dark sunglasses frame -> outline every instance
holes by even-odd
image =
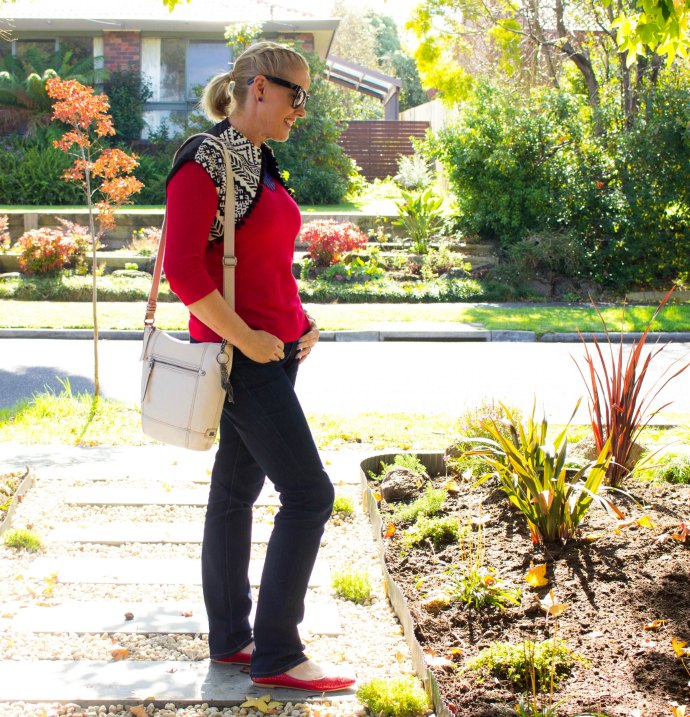
[[[293,98],[292,105],[293,109],[298,109],[305,106],[310,98],[310,96],[303,87],[297,84],[278,77],[267,75],[261,75],[269,81],[280,86],[293,90],[295,94]],[[247,85],[251,85],[256,78],[256,76],[251,78],[247,81]]]

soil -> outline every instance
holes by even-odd
[[[631,483],[624,486],[634,499],[617,495],[615,503],[633,523],[623,527],[602,509],[592,505],[578,537],[565,545],[533,545],[524,519],[495,486],[486,483],[476,489],[461,484],[459,493],[448,496],[443,512],[459,515],[465,524],[474,517],[484,516],[485,565],[493,568],[504,587],[521,589],[521,606],[510,606],[503,612],[491,607],[477,611],[456,602],[434,615],[421,605],[425,597],[440,590],[449,567],[461,568],[463,561],[459,544],[434,547],[428,542],[410,550],[403,542],[404,523],[385,543],[385,559],[389,570],[406,597],[416,628],[416,635],[426,655],[453,660],[454,666],[432,668],[448,710],[464,717],[493,717],[512,714],[521,688],[490,674],[481,682],[476,673],[463,670],[463,662],[494,642],[540,641],[553,636],[554,618],[548,620],[539,602],[552,590],[556,601],[569,606],[557,620],[558,638],[589,661],[589,666],[577,664],[559,686],[553,701],[566,700],[554,715],[564,716],[599,713],[612,717],[671,717],[674,703],[690,706],[690,676],[672,648],[672,637],[690,643],[690,536],[684,542],[661,535],[674,533],[690,516],[690,485]],[[548,586],[532,589],[523,578],[532,564],[545,563]],[[639,526],[635,519],[649,515],[655,527]],[[391,507],[381,504],[384,528]],[[655,620],[667,620],[657,629],[644,629]],[[448,478],[432,478],[439,488]],[[684,659],[690,669],[690,656]]]

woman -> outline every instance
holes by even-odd
[[[233,164],[234,188],[226,186],[224,155],[213,139],[195,138],[179,154],[167,183],[168,224],[164,268],[172,289],[190,309],[189,329],[192,341],[227,341],[235,347],[230,381],[232,392],[224,406],[220,427],[220,441],[213,469],[202,550],[203,591],[209,620],[209,649],[213,662],[250,665],[250,677],[256,684],[329,692],[353,685],[354,678],[330,674],[304,654],[297,627],[304,615],[304,599],[325,524],[331,513],[334,493],[293,388],[297,371],[319,339],[318,328],[302,309],[292,271],[294,243],[301,224],[300,211],[286,189],[267,140],[286,141],[295,122],[304,116],[310,82],[308,63],[298,52],[269,42],[253,45],[237,58],[233,71],[210,80],[201,102],[208,117],[221,121],[209,131],[228,146]],[[252,601],[248,575],[251,541],[252,508],[267,475],[279,491],[281,504],[267,548],[253,630],[248,622]],[[237,269],[234,312],[222,297],[223,231],[226,191],[235,191]]]

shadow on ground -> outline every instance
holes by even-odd
[[[40,366],[23,368],[13,372],[5,370],[0,370],[0,408],[9,408],[23,399],[30,399],[34,394],[49,390],[54,391],[57,395],[65,389],[62,381],[68,380],[74,395],[87,392],[93,394],[94,386],[93,380],[83,375],[75,374],[57,376],[55,368]]]

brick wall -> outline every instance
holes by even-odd
[[[109,71],[126,70],[140,70],[141,53],[140,46],[140,33],[137,31],[129,31],[125,32],[103,32],[105,67]]]

